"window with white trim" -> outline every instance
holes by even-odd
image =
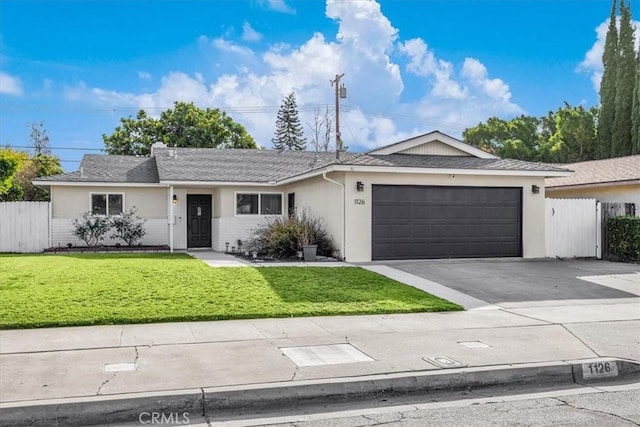
[[[98,215],[111,216],[122,215],[124,211],[124,195],[120,193],[91,193],[91,213],[94,215]]]
[[[236,193],[236,215],[282,215],[282,193]]]

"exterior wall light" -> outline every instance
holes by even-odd
[[[357,191],[360,192],[364,191],[364,183],[360,181],[357,181],[356,186]]]
[[[540,187],[536,185],[532,185],[532,193],[535,194],[539,194],[540,192]]]
[[[177,196],[178,195],[174,194],[172,200],[172,202],[174,205],[177,204],[178,200]]]

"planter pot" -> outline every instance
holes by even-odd
[[[317,245],[306,245],[304,246],[303,247],[303,252],[304,260],[307,262],[312,262],[316,261],[317,249]]]

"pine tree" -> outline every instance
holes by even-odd
[[[597,158],[608,158],[611,154],[611,143],[612,139],[615,113],[616,83],[618,48],[618,34],[616,24],[616,14],[617,0],[613,0],[609,24],[603,54],[603,60],[604,70],[600,87],[600,102],[601,106],[597,131],[598,137],[596,153]]]
[[[303,128],[298,117],[298,112],[295,94],[292,92],[285,97],[277,115],[275,136],[272,140],[273,145],[277,149],[302,150],[306,149],[306,139],[304,136]]]
[[[615,102],[614,125],[612,133],[612,143],[611,156],[614,157],[629,155],[632,150],[632,113],[633,97],[635,85],[636,63],[636,55],[634,47],[634,29],[631,22],[631,16],[630,5],[626,4],[625,0],[621,0],[620,6],[621,14],[620,27],[618,45],[619,56],[616,65],[616,89]]]
[[[640,154],[640,49],[636,58],[636,62],[635,85],[633,97],[632,114],[632,154]]]

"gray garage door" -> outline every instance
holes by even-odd
[[[372,190],[372,260],[443,258],[465,258],[522,256],[522,197],[521,188],[373,185]]]

